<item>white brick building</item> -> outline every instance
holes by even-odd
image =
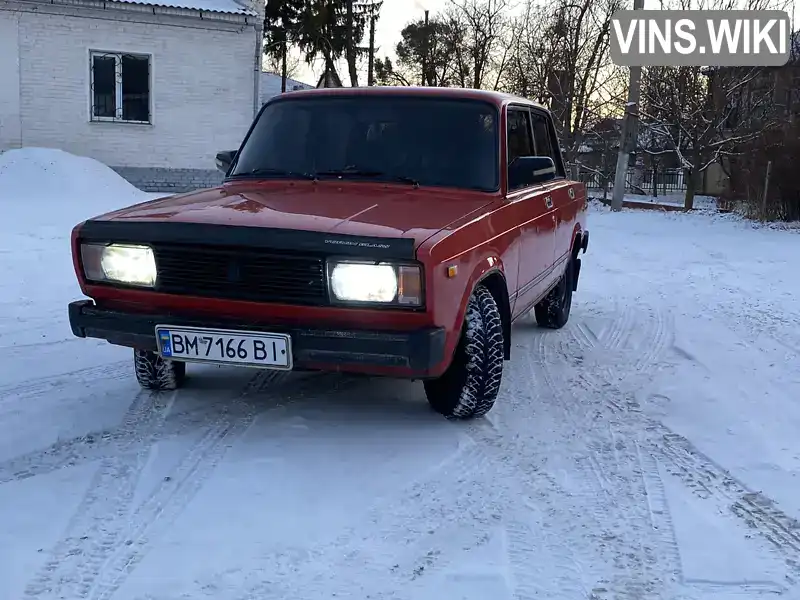
[[[260,105],[262,3],[252,0],[132,0],[127,2],[87,0],[4,0],[0,4],[0,151],[25,146],[53,147],[100,160],[142,188],[157,191],[181,190],[213,185],[221,179],[214,165],[215,152],[238,147]]]

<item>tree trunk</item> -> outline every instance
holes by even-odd
[[[693,206],[696,186],[696,170],[693,168],[687,169],[686,186],[686,190],[684,204],[684,209],[687,211],[693,210]]]
[[[351,84],[352,87],[358,87],[357,59],[356,44],[356,40],[354,40],[353,33],[355,28],[353,6],[353,0],[347,0],[347,18],[346,25],[347,29],[346,52],[346,58],[348,65]]]
[[[288,52],[287,47],[287,41],[284,32],[284,38],[281,44],[281,93],[285,93],[287,86],[287,56]]]

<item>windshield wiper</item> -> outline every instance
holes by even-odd
[[[233,177],[260,177],[265,176],[288,177],[311,180],[317,180],[316,174],[275,168],[256,168],[242,173],[236,173],[230,176]]]
[[[316,173],[317,176],[350,176],[374,178],[384,178],[393,181],[409,184],[419,188],[419,182],[414,178],[406,176],[392,174],[377,170],[367,170],[351,168],[322,171]]]

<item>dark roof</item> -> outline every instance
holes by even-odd
[[[340,77],[334,68],[326,68],[323,72],[318,81],[316,88],[323,88],[327,89],[334,88],[342,88],[342,83]]]
[[[409,96],[432,97],[461,98],[487,101],[500,106],[511,103],[521,103],[547,110],[545,107],[523,98],[500,92],[467,88],[443,87],[393,86],[375,86],[373,87],[358,87],[324,88],[299,90],[292,93],[292,98],[298,98],[305,95],[350,96],[372,95],[385,96]]]

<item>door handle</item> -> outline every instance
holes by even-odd
[[[551,196],[546,196],[545,199],[545,203],[547,208],[549,209],[553,208],[553,204]]]

